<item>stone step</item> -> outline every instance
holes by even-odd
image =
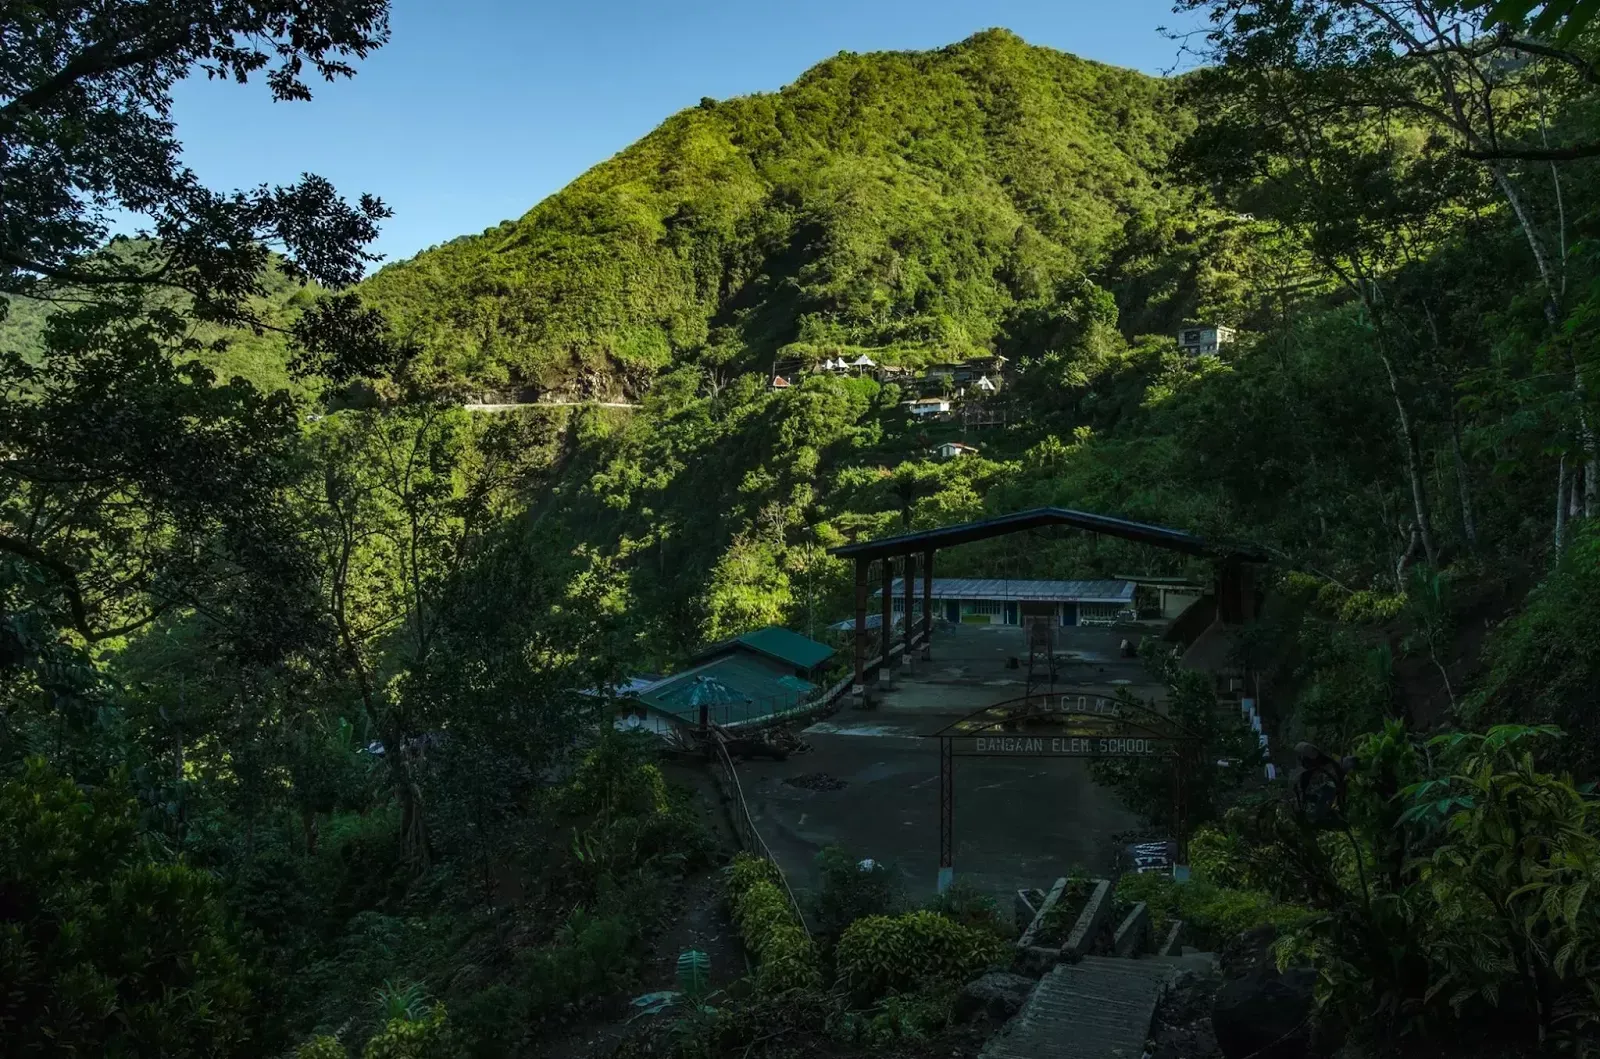
[[[1217,970],[1217,958],[1214,953],[1189,951],[1182,954],[1146,957],[1153,962],[1159,962],[1178,970],[1187,970],[1199,975],[1211,974]]]
[[[1157,1002],[1177,970],[1166,961],[1087,956],[1076,963],[1058,965],[1043,978],[1021,1011],[983,1048],[981,1059],[1137,1059],[1142,1056]]]

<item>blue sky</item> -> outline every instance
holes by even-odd
[[[211,187],[226,188],[288,182],[304,171],[325,175],[348,195],[373,191],[396,211],[375,248],[391,261],[523,214],[541,199],[648,132],[667,116],[702,99],[776,90],[836,52],[939,48],[990,26],[1004,26],[1034,43],[1155,74],[1174,67],[1177,47],[1156,30],[1179,23],[1168,0],[870,0],[684,0],[678,3],[620,0],[532,4],[506,0],[393,0],[391,42],[362,65],[355,80],[318,86],[310,104],[272,104],[260,83],[244,87],[193,80],[178,86],[175,115],[188,162]]]

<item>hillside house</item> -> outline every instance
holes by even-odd
[[[775,375],[771,381],[770,386],[773,389],[786,389],[791,388],[791,385],[785,377],[781,375]]]
[[[1232,342],[1236,335],[1234,329],[1222,326],[1205,325],[1183,329],[1179,332],[1178,337],[1180,351],[1189,356],[1216,356],[1221,346]]]
[[[980,451],[975,447],[961,442],[949,441],[943,443],[936,447],[935,451],[941,459],[951,459],[969,455],[976,455]]]
[[[951,400],[943,397],[926,397],[902,402],[902,407],[906,408],[914,418],[924,419],[949,413],[951,409]]]
[[[933,577],[932,583],[933,615],[951,623],[1018,625],[1042,619],[1058,625],[1111,625],[1132,610],[1135,587],[1134,582],[1121,580],[1019,580]],[[894,614],[899,622],[904,608],[904,579],[897,579],[892,588]],[[920,615],[921,600],[913,599],[913,619]]]

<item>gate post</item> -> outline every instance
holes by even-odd
[[[940,782],[939,786],[940,810],[939,870],[937,880],[937,892],[943,894],[949,889],[953,881],[953,769],[954,765],[953,744],[949,737],[940,737]]]

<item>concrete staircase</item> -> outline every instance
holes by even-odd
[[[1043,977],[1020,1012],[982,1048],[981,1059],[1142,1059],[1154,1012],[1165,990],[1180,968],[1172,958],[1137,959],[1087,956],[1075,963],[1061,963]]]

